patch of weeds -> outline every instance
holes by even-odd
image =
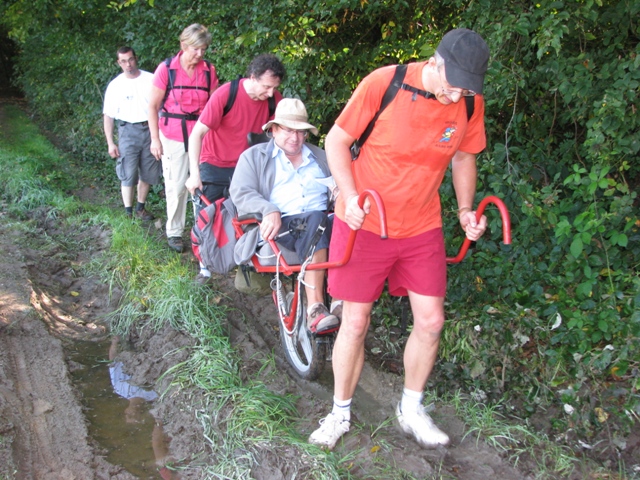
[[[555,441],[540,433],[534,432],[532,428],[523,421],[515,425],[505,419],[503,413],[504,408],[500,403],[489,405],[479,402],[468,396],[458,392],[446,399],[455,407],[458,414],[466,424],[468,429],[464,437],[474,436],[478,442],[482,440],[497,450],[506,454],[515,467],[523,457],[536,461],[539,475],[543,477],[566,478],[573,472],[576,466],[576,459],[569,448],[560,445]]]
[[[371,330],[373,334],[372,340],[367,342],[367,348],[374,357],[371,359],[398,373],[401,371],[402,355],[408,336],[412,329],[412,315],[407,298],[391,297],[385,289],[378,301],[374,304],[371,317]]]
[[[202,426],[207,443],[215,460],[202,467],[207,477],[228,478],[252,478],[251,473],[263,449],[273,452],[282,452],[282,456],[287,458],[287,468],[297,472],[303,478],[340,478],[331,474],[325,463],[309,461],[314,457],[305,452],[311,447],[289,427],[296,412],[293,398],[272,393],[262,383],[253,381],[243,382],[238,365],[239,361],[227,338],[219,335],[209,336],[205,344],[194,347],[191,358],[166,373],[172,376],[175,384],[187,389],[195,387],[203,390],[205,402],[195,413]]]

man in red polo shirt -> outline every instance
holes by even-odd
[[[229,111],[225,113],[231,91],[231,82],[222,85],[210,98],[189,138],[189,149],[190,175],[186,183],[187,189],[193,194],[196,188],[200,188],[209,201],[214,201],[227,195],[233,173],[240,156],[249,146],[247,138],[247,134],[262,132],[262,126],[274,117],[275,106],[283,97],[277,89],[285,76],[285,68],[279,59],[273,54],[262,54],[253,59],[247,68],[246,77],[238,82],[236,96]],[[195,281],[200,284],[208,284],[212,274],[202,264]]]

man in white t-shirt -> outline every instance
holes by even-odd
[[[127,216],[133,217],[134,186],[137,186],[137,202],[134,216],[140,220],[149,221],[154,219],[153,215],[145,210],[145,203],[150,187],[159,183],[161,175],[161,165],[150,152],[151,137],[147,120],[148,116],[148,106],[153,76],[150,72],[138,69],[137,58],[133,48],[124,46],[117,51],[117,62],[123,72],[110,82],[105,93],[103,112],[104,116],[104,130],[108,145],[108,153],[112,158],[117,159],[116,172],[121,183],[122,198]],[[117,120],[118,127],[118,145],[114,141],[114,126]]]

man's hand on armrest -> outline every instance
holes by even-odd
[[[260,230],[262,237],[266,240],[274,240],[278,233],[280,229],[281,225],[281,216],[280,212],[271,212],[263,217],[263,219],[260,225]]]

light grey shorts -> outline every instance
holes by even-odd
[[[149,128],[147,122],[138,123],[134,124],[118,121],[119,126],[118,131],[119,138],[118,145],[120,156],[117,160],[116,165],[116,172],[122,186],[135,186],[139,179],[146,183],[153,185],[160,183],[162,168],[161,162],[156,160],[150,151],[151,138]]]

